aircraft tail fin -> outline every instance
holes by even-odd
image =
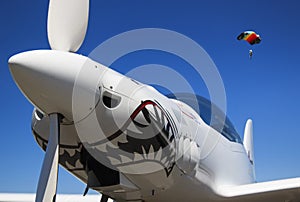
[[[243,143],[247,153],[248,157],[250,161],[253,166],[253,172],[254,170],[254,154],[253,137],[253,124],[251,119],[248,119],[245,126],[244,134],[244,138]]]

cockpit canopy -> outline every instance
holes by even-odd
[[[174,94],[170,94],[166,97],[181,101],[187,104],[191,107],[198,113],[205,123],[209,125],[217,131],[221,133],[224,137],[233,142],[241,143],[242,145],[242,140],[229,119],[220,108],[219,108],[213,103],[209,100],[201,96],[187,93],[178,93]]]

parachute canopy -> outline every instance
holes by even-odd
[[[258,44],[262,41],[261,40],[260,36],[253,31],[247,31],[243,32],[239,35],[238,35],[237,39],[240,40],[244,40],[248,42],[248,43],[252,45],[257,44]]]

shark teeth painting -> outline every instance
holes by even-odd
[[[150,173],[158,171],[165,170],[167,175],[168,175],[175,163],[175,148],[174,128],[172,122],[165,111],[156,102],[147,100],[141,103],[134,111],[123,127],[118,131],[107,137],[107,141],[103,141],[95,143],[91,146],[97,149],[102,157],[107,159],[113,168],[125,173]]]

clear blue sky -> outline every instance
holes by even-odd
[[[300,90],[300,59],[299,52],[300,42],[299,38],[300,28],[300,2],[296,0],[285,1],[281,0],[274,1],[270,0],[261,1],[215,0],[208,1],[190,0],[183,1],[175,0],[115,0],[107,1],[91,0],[90,21],[86,39],[78,53],[87,55],[98,45],[105,40],[115,35],[132,29],[153,27],[174,30],[187,36],[199,43],[208,53],[214,61],[223,79],[227,96],[228,114],[241,136],[247,118],[252,117],[254,124],[254,134],[256,167],[258,181],[300,176]],[[16,53],[28,50],[49,48],[46,35],[47,0],[12,0],[0,2],[0,96],[1,115],[0,180],[0,192],[35,192],[44,153],[35,142],[30,130],[31,114],[33,108],[20,92],[12,79],[7,64],[8,58]],[[172,60],[150,53],[151,57],[144,54],[142,58],[132,54],[125,61],[116,63],[113,68],[122,72],[136,66],[150,63],[165,64]],[[59,183],[59,193],[83,193],[84,185],[60,168]],[[255,30],[262,36],[263,40],[258,46],[253,47],[254,53],[252,61],[248,60],[248,51],[250,47],[246,42],[237,41],[236,37],[242,30]],[[196,86],[198,81],[192,79],[191,74],[191,80]]]

